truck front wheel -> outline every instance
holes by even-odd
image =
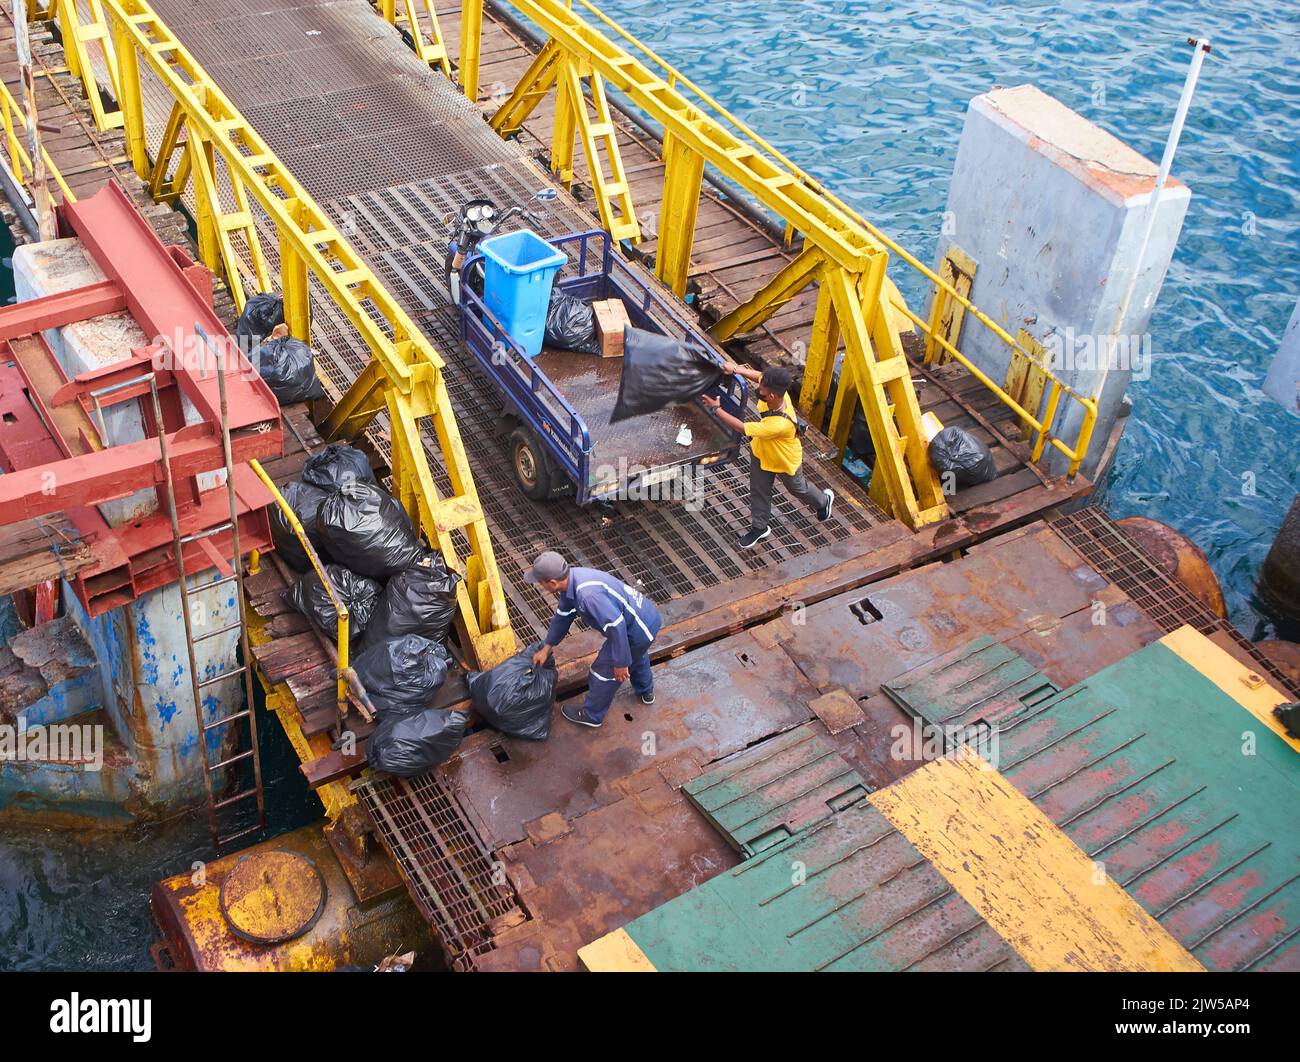
[[[554,477],[548,456],[534,434],[526,428],[518,427],[511,434],[509,440],[514,475],[525,495],[536,501],[543,501],[549,498],[555,485]]]

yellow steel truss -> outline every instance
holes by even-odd
[[[556,140],[567,141],[573,90],[569,69],[603,88],[611,85],[663,128],[665,174],[656,263],[657,275],[681,296],[686,292],[703,168],[706,163],[784,221],[788,246],[802,236],[800,253],[752,297],[717,324],[714,335],[723,340],[755,328],[808,285],[820,284],[799,404],[813,419],[823,416],[841,343],[846,358],[830,426],[833,437],[844,440],[859,400],[878,407],[866,411],[878,452],[893,468],[878,468],[872,492],[914,528],[942,518],[947,511],[925,453],[917,403],[909,376],[893,359],[901,355],[900,333],[919,328],[926,337],[927,360],[956,359],[1018,417],[1025,412],[1008,392],[978,371],[955,349],[963,320],[973,319],[1007,345],[1011,356],[1030,357],[1008,333],[968,300],[973,262],[945,261],[945,277],[936,274],[870,223],[587,0],[509,0],[513,7],[545,32],[548,41],[491,122],[503,136],[515,133],[552,86],[557,88]],[[1049,373],[1047,412],[1026,421],[1037,434],[1036,455],[1049,443],[1068,458],[1073,476],[1087,450],[1096,414],[1096,402],[1074,392]],[[933,284],[935,312],[927,323],[912,312],[884,269],[891,253]],[[1085,417],[1073,448],[1050,434],[1057,404],[1063,397],[1082,405]],[[566,181],[572,164],[561,143],[551,166]],[[574,7],[584,8],[622,44],[576,14]],[[611,210],[597,189],[602,218]]]
[[[420,58],[431,66],[437,66],[447,77],[451,75],[450,60],[439,21],[434,0],[400,0],[400,12],[398,0],[379,0],[378,7],[380,13],[388,23],[406,32],[411,41],[413,49]]]
[[[191,181],[203,261],[224,273],[236,297],[242,297],[242,274],[264,289],[269,287],[252,211],[254,201],[277,228],[281,283],[286,319],[297,335],[309,336],[308,278],[312,276],[340,309],[371,351],[372,360],[329,423],[335,434],[356,435],[381,409],[388,412],[392,439],[393,489],[430,542],[439,546],[448,564],[467,575],[458,592],[460,630],[479,667],[490,667],[513,653],[515,645],[488,531],[444,381],[442,359],[323,212],[144,0],[104,0],[118,65],[118,96],[130,157],[137,172],[161,195],[179,195],[186,172]],[[140,77],[142,61],[168,90],[180,117],[169,123],[154,162],[149,151]],[[420,426],[430,421],[452,493],[441,498],[434,483]],[[182,128],[189,170],[165,172],[181,142]],[[234,238],[245,240],[250,268],[236,252]],[[463,557],[458,544],[462,539],[468,548]]]
[[[98,89],[90,46],[94,45],[101,51],[110,82],[108,88],[116,94],[118,79],[117,59],[109,41],[110,33],[105,16],[102,0],[85,0],[89,22],[83,22],[78,0],[51,0],[50,9],[57,19],[69,70],[82,81],[97,129],[102,131],[123,126],[122,111],[107,108]]]

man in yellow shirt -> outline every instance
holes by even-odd
[[[835,497],[833,490],[818,490],[808,483],[802,471],[802,446],[799,436],[797,415],[789,395],[792,379],[790,371],[776,366],[762,372],[727,361],[726,371],[758,384],[758,421],[744,422],[721,409],[719,399],[706,397],[701,400],[725,424],[751,439],[751,527],[740,539],[741,548],[750,548],[770,535],[771,505],[775,479],[779,476],[790,493],[814,510],[819,520],[824,521],[831,515]]]

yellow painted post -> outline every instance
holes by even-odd
[[[179,139],[185,127],[185,115],[180,103],[175,102],[164,126],[159,146],[151,171],[148,175],[150,195],[157,202],[174,202],[183,192],[190,168],[189,153]],[[179,145],[183,162],[178,162],[176,172],[172,179],[168,181],[168,170]],[[122,33],[121,24],[115,22],[115,32]]]
[[[948,513],[946,498],[930,464],[919,404],[911,379],[911,370],[885,304],[885,272],[889,256],[883,252],[874,258],[860,293],[877,358],[877,375],[884,387],[902,445],[902,454],[906,467],[902,471],[903,478],[909,479],[919,508],[911,525],[913,529],[946,517]]]
[[[503,138],[508,138],[518,133],[524,122],[557,81],[562,55],[554,40],[547,42],[538,53],[510,95],[489,120],[489,125]]]
[[[461,0],[461,31],[460,54],[458,64],[458,77],[465,96],[473,102],[477,102],[479,88],[483,2],[479,0]]]
[[[386,407],[385,391],[389,382],[381,364],[373,358],[365,367],[346,392],[335,405],[320,427],[321,436],[327,441],[342,439],[351,440],[361,433],[374,417]]]
[[[127,150],[136,174],[143,180],[149,180],[150,172],[138,55],[128,35],[118,23],[114,22],[111,27],[114,46],[119,66],[118,89],[118,101],[123,117],[123,129]]]
[[[807,419],[817,427],[824,422],[827,401],[840,340],[839,329],[835,314],[832,296],[823,283],[819,288],[811,334],[804,369],[803,383],[799,403]]]
[[[574,177],[573,162],[578,108],[585,106],[575,61],[567,54],[560,57],[551,154],[551,170],[559,179],[566,189],[570,188]]]
[[[890,512],[911,527],[916,528],[919,514],[916,496],[907,473],[903,444],[887,402],[884,389],[876,374],[878,368],[857,279],[842,269],[828,269],[825,282],[830,288],[846,346],[845,365],[850,367],[857,398],[862,404],[876,451],[873,479],[883,477],[883,488],[873,488],[873,495],[888,497]],[[853,412],[853,405],[847,399],[836,403],[835,418],[832,424],[832,438],[846,440]],[[874,286],[878,295],[879,281]]]
[[[600,75],[584,67],[584,75],[589,83],[595,120],[589,116],[580,76],[570,88],[578,130],[588,165],[589,180],[595,196],[603,226],[615,240],[628,240],[639,244],[641,236],[617,139],[617,130]],[[609,168],[609,176],[605,171],[606,160]]]
[[[281,231],[279,235],[280,269],[280,286],[284,310],[284,318],[292,336],[310,344],[310,300],[307,265],[285,232]],[[301,220],[301,204],[296,200],[286,203],[286,208]]]
[[[656,256],[656,275],[680,297],[685,295],[689,276],[690,258],[696,226],[704,165],[703,157],[677,140],[666,139],[664,144],[665,177],[658,231],[658,244]]]
[[[211,143],[201,137],[196,127],[191,124],[187,132],[186,149],[190,159],[190,169],[194,176],[195,226],[200,257],[204,265],[219,275],[223,273],[215,213],[216,207],[214,200],[217,191],[211,175],[214,156]],[[242,312],[242,290],[238,295],[232,290]]]

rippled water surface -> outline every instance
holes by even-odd
[[[968,100],[994,86],[1033,83],[1158,162],[1190,58],[1186,37],[1200,34],[1213,40],[1174,169],[1194,194],[1176,254],[1152,321],[1154,361],[1151,378],[1131,387],[1135,408],[1103,498],[1113,515],[1147,514],[1187,533],[1209,553],[1238,626],[1256,638],[1270,629],[1252,598],[1253,580],[1299,484],[1300,422],[1262,393],[1261,386],[1300,291],[1300,4],[1225,0],[1215,3],[1084,2],[993,4],[956,0],[926,4],[828,0],[607,0],[605,10],[924,261],[931,261]]]

